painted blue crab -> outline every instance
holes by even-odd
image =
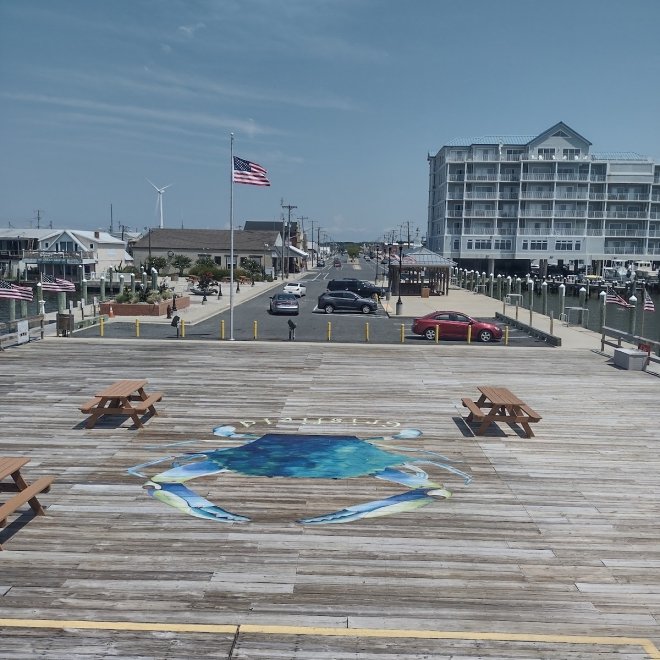
[[[171,468],[152,477],[144,486],[149,495],[174,508],[193,516],[224,522],[248,522],[249,518],[225,510],[190,490],[184,483],[199,477],[230,472],[253,476],[300,478],[341,479],[370,476],[406,486],[411,489],[400,494],[350,507],[315,517],[298,520],[302,525],[340,523],[418,509],[432,503],[438,498],[449,498],[452,493],[441,484],[430,481],[428,474],[418,466],[424,464],[439,467],[461,477],[467,485],[471,480],[471,476],[446,463],[449,459],[433,452],[401,447],[376,446],[376,443],[419,438],[421,431],[414,429],[405,429],[393,436],[361,439],[354,436],[275,434],[258,435],[237,433],[233,426],[221,426],[213,429],[214,435],[227,438],[247,440],[245,444],[206,452],[185,454],[181,457],[168,457],[138,465],[128,470],[132,475],[146,477],[143,468],[173,459]],[[402,451],[419,452],[427,457],[410,456]]]

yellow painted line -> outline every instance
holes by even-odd
[[[660,652],[651,640],[644,638],[608,636],[570,635],[547,635],[515,633],[450,631],[399,629],[341,628],[244,624],[239,625],[156,623],[120,621],[55,620],[49,619],[0,619],[0,627],[27,628],[70,628],[100,630],[139,631],[155,631],[179,633],[210,633],[288,635],[381,638],[452,639],[461,640],[486,641],[540,642],[562,644],[570,644],[624,646],[637,646],[643,648],[653,660],[660,660]]]

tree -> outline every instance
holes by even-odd
[[[153,266],[159,272],[167,266],[168,262],[166,257],[158,256],[147,258],[145,265],[145,269],[149,272]]]
[[[192,265],[192,259],[186,255],[178,254],[171,258],[171,262],[174,267],[177,268],[179,276],[184,276],[184,271]]]

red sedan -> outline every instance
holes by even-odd
[[[412,326],[413,333],[423,336],[430,340],[435,340],[436,326],[439,327],[439,339],[451,339],[466,340],[468,327],[472,327],[471,338],[483,342],[487,342],[500,340],[503,333],[501,328],[494,323],[482,322],[462,313],[453,311],[436,311],[419,318],[414,319]]]

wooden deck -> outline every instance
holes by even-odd
[[[660,629],[660,379],[649,373],[617,370],[603,356],[587,351],[451,346],[346,346],[322,344],[194,343],[51,339],[6,351],[1,358],[0,454],[30,457],[30,478],[58,474],[50,492],[39,497],[47,513],[23,526],[18,518],[0,532],[0,647],[8,658],[98,657],[340,658],[383,660],[395,657],[594,659],[659,657]],[[475,478],[470,485],[429,465],[428,472],[453,490],[454,496],[413,512],[334,525],[302,527],[295,520],[406,490],[376,479],[302,480],[224,475],[200,479],[196,490],[231,511],[252,517],[253,522],[231,525],[189,517],[149,497],[129,467],[165,456],[237,443],[210,435],[213,426],[258,421],[251,429],[330,434],[384,435],[392,422],[424,431],[421,439],[396,442],[399,447],[418,447],[450,457]],[[165,393],[157,416],[138,432],[102,419],[94,430],[85,430],[78,407],[110,381],[132,377],[148,378],[150,387]],[[535,438],[526,439],[504,424],[476,438],[461,419],[461,399],[483,383],[508,387],[544,414]],[[35,399],[48,406],[48,415],[33,415]],[[196,444],[165,447],[194,438]]]

